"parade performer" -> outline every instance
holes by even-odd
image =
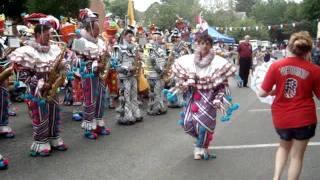
[[[8,83],[7,81],[12,71],[12,67],[8,67],[11,65],[8,61],[7,56],[13,49],[9,47],[6,46],[4,42],[0,41],[0,104],[0,135],[7,138],[11,138],[15,135],[12,129],[8,126],[9,122],[9,102],[10,104],[9,97],[9,93],[7,87],[8,87]],[[0,39],[1,37],[2,31],[1,33],[0,31]]]
[[[84,100],[83,121],[81,127],[85,129],[85,137],[92,139],[96,139],[100,135],[106,135],[110,134],[110,129],[105,127],[106,125],[103,118],[105,102],[105,92],[106,88],[104,84],[105,78],[100,76],[104,73],[104,69],[106,66],[105,62],[109,53],[106,50],[106,46],[102,39],[99,38],[99,32],[98,15],[94,13],[89,9],[81,9],[80,12],[80,19],[82,22],[84,27],[81,31],[81,38],[74,40],[72,50],[76,52],[81,60],[81,67],[80,72],[82,77],[82,81],[84,96]]]
[[[75,22],[74,22],[69,18],[61,16],[60,19],[61,19],[60,24],[61,22],[60,34],[62,35],[61,38],[67,45],[68,49],[65,55],[66,62],[67,66],[67,82],[65,86],[65,93],[64,104],[68,106],[75,104],[76,104],[79,100],[81,105],[83,99],[77,98],[77,95],[81,93],[80,98],[82,94],[82,87],[79,93],[79,89],[72,87],[80,81],[81,82],[81,79],[75,77],[75,68],[77,64],[78,66],[78,60],[74,52],[70,50],[72,46],[73,41],[76,37],[76,36],[75,32],[76,28]],[[75,84],[74,81],[76,79],[78,80]],[[81,83],[80,84],[81,87]]]
[[[180,113],[181,117],[179,124],[183,126],[186,133],[196,138],[196,142],[194,152],[194,159],[198,160],[202,158],[209,159],[208,147],[212,139],[216,124],[217,110],[223,112],[222,121],[226,121],[229,120],[233,110],[238,108],[238,104],[232,104],[231,99],[230,92],[228,88],[227,78],[235,74],[236,68],[225,59],[219,56],[215,55],[212,48],[213,42],[212,38],[208,35],[203,35],[197,40],[198,44],[198,47],[194,54],[183,56],[176,61],[173,66],[173,72],[176,79],[175,90],[173,90],[173,94],[178,91],[183,92],[185,100],[185,106],[184,111]]]
[[[174,80],[172,77],[172,71],[171,69],[173,64],[175,60],[184,55],[191,54],[191,51],[189,47],[188,43],[185,42],[181,40],[181,34],[177,28],[175,28],[172,32],[171,36],[170,37],[172,44],[173,42],[173,47],[170,51],[169,57],[167,61],[166,67],[165,71],[168,72],[164,74],[164,80],[168,87],[169,86],[174,86]],[[168,107],[173,108],[177,108],[182,107],[183,99],[182,93],[176,93],[175,98],[167,99],[168,101]],[[168,90],[164,90],[165,94],[167,94]]]
[[[153,42],[152,43],[147,45],[149,50],[149,58],[145,63],[145,71],[148,82],[150,87],[149,92],[149,100],[147,113],[150,115],[158,115],[163,114],[167,112],[167,106],[165,100],[163,91],[164,87],[164,83],[163,76],[165,68],[166,62],[166,53],[162,43],[162,32],[157,28],[152,34],[153,38]]]
[[[138,63],[140,56],[138,50],[134,45],[132,41],[134,34],[132,30],[128,29],[124,31],[122,42],[123,41],[120,45],[114,46],[114,50],[118,60],[119,64],[117,69],[120,81],[119,100],[120,105],[116,110],[119,114],[117,118],[118,123],[122,125],[131,125],[137,122],[142,122],[143,118],[140,111],[139,104],[137,97],[138,96],[137,87],[137,75]]]
[[[190,23],[183,19],[184,18],[178,17],[177,17],[178,19],[176,20],[176,24],[175,24],[177,29],[180,31],[182,40],[186,42],[190,42],[190,36],[191,30]]]
[[[118,95],[119,91],[118,74],[116,70],[117,66],[117,62],[116,58],[112,55],[109,65],[108,63],[108,68],[109,68],[107,77],[105,82],[108,88],[108,96],[109,108],[114,110],[115,106],[115,99]],[[102,34],[102,36],[106,42],[108,47],[108,49],[112,50],[112,47],[116,44],[118,36],[118,31],[119,29],[116,22],[115,22],[111,16],[113,15],[111,14],[107,14],[104,21],[104,31]]]
[[[4,170],[8,168],[9,162],[9,160],[5,158],[0,154],[0,170]]]
[[[56,30],[59,26],[59,23],[53,16],[43,17],[37,20],[41,23],[36,25],[34,31],[35,41],[29,41],[26,46],[16,49],[13,53],[9,55],[9,59],[14,63],[14,69],[18,79],[29,85],[29,94],[25,95],[25,98],[29,100],[29,107],[32,114],[33,133],[34,141],[31,147],[31,156],[46,156],[50,155],[51,150],[66,151],[67,147],[62,139],[59,135],[60,118],[58,102],[58,98],[55,93],[58,87],[63,84],[64,80],[60,73],[64,71],[63,59],[63,55],[65,52],[65,46],[60,47],[54,44],[50,44],[51,23]]]
[[[8,63],[7,58],[6,60],[8,49],[4,44],[4,42],[0,41],[0,60],[1,58],[0,64],[1,62],[0,71],[0,98],[1,102],[0,107],[0,134],[4,135],[6,137],[14,137],[14,133],[8,125],[8,100],[9,100],[8,96],[8,92],[6,88],[6,82],[5,82],[8,77],[5,72],[9,72],[9,76],[11,73],[12,69],[10,69],[6,66]],[[5,159],[0,153],[0,170],[3,170],[8,168],[8,163],[9,165],[8,159]],[[5,20],[4,15],[0,15],[0,39],[3,34],[4,28],[4,22]]]

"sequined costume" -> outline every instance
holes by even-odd
[[[172,50],[171,54],[173,57],[173,61],[184,55],[191,54],[191,52],[189,48],[187,43],[183,41],[177,41],[179,42],[175,42]],[[182,107],[183,101],[183,94],[179,92],[178,91],[175,95],[175,97],[170,99],[167,99],[168,103],[168,107],[173,108],[178,108]],[[169,81],[168,85],[170,86],[174,86],[175,82],[174,78],[171,78]]]
[[[164,70],[166,62],[166,54],[164,48],[157,44],[158,43],[154,43],[152,44],[148,44],[147,47],[149,51],[149,57],[145,63],[145,71],[148,82],[150,87],[149,92],[149,100],[147,113],[150,115],[158,115],[163,114],[167,112],[167,106],[165,100],[163,91],[165,83],[162,77],[163,77]]]
[[[116,110],[119,114],[117,117],[118,124],[122,124],[129,125],[142,120],[142,116],[140,111],[139,104],[140,104],[137,98],[138,95],[137,88],[136,66],[135,61],[136,50],[134,45],[124,40],[122,44],[114,46],[114,49],[119,65],[117,69],[120,82],[119,99],[119,106]]]

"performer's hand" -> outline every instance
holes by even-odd
[[[137,51],[135,54],[135,59],[140,60],[142,59],[143,55],[143,53],[138,50]]]
[[[136,66],[133,66],[129,68],[129,71],[134,72],[137,70]]]
[[[100,71],[104,70],[105,66],[105,64],[103,63],[98,63],[98,68],[97,66],[98,71]]]
[[[45,91],[49,90],[51,87],[52,86],[48,83],[44,83],[42,90]]]
[[[182,92],[186,92],[188,90],[188,86],[186,86],[180,85],[179,88]]]

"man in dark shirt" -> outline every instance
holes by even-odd
[[[240,43],[239,48],[238,46],[239,62],[239,75],[243,81],[243,87],[247,87],[249,73],[252,65],[252,47],[250,43],[249,44],[250,36],[246,35],[245,38],[245,42]]]
[[[317,41],[316,45],[312,50],[311,54],[312,58],[312,62],[315,64],[320,65],[320,37]]]

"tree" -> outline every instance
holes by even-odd
[[[268,25],[283,23],[283,18],[287,9],[287,2],[284,0],[270,0],[266,2],[264,1],[260,1],[255,4],[252,8],[252,10],[249,14],[249,16],[255,18],[256,20]]]
[[[314,37],[316,35],[317,27],[317,21],[319,21],[320,17],[320,4],[319,0],[304,0],[302,4],[302,13],[304,16],[304,18],[310,22],[311,22],[311,33]]]
[[[62,15],[64,16],[77,17],[79,13],[79,9],[83,9],[84,8],[89,7],[89,0],[52,0],[48,1],[38,0],[27,0],[27,6],[29,13],[36,13],[40,12],[45,14],[49,14],[58,17]]]
[[[262,30],[260,27],[264,25],[263,24],[258,22],[254,19],[250,18],[247,18],[247,19],[234,22],[235,23],[231,24],[232,27],[236,27],[238,29],[233,29],[233,30],[228,32],[228,36],[229,35],[233,37],[238,41],[243,39],[245,35],[250,35],[251,39],[270,40],[269,34],[267,29],[265,26]],[[245,30],[242,28],[239,27],[251,27],[250,29],[246,28]],[[257,25],[259,28],[260,29],[256,30],[255,26],[256,28]]]
[[[312,20],[319,19],[320,17],[320,4],[319,0],[304,0],[302,4],[302,9],[304,16],[307,20]]]
[[[5,15],[14,19],[19,19],[21,13],[26,12],[26,8],[25,4],[27,0],[1,0],[0,3],[0,12],[5,14]]]
[[[162,29],[171,29],[175,26],[175,22],[178,16],[189,22],[193,25],[195,25],[195,18],[201,11],[201,7],[198,0],[162,0],[161,3],[155,3],[153,4],[146,10],[144,18],[146,23],[148,23],[145,25],[154,24]]]
[[[234,12],[232,11],[227,11],[221,10],[214,12],[211,10],[207,10],[209,11],[204,11],[203,16],[203,18],[207,21],[209,25],[219,27],[231,26],[229,25],[239,20],[236,16]]]
[[[126,0],[105,0],[104,3],[105,1],[107,11],[113,13],[115,15],[120,17],[124,19],[127,14],[128,8],[128,1]]]
[[[288,2],[284,0],[270,0],[268,1],[261,1],[256,3],[251,12],[250,16],[260,22],[266,25],[278,25],[282,24],[287,25],[283,29],[279,28],[273,29],[270,32],[270,38],[274,41],[280,42],[285,39],[288,39],[292,33],[302,30],[312,32],[312,28],[308,22],[304,21],[304,14],[310,14],[303,11],[301,4],[299,4],[292,2]],[[293,28],[292,29],[291,23],[297,23],[300,24]]]
[[[237,0],[236,9],[237,12],[246,12],[247,14],[251,12],[251,7],[252,7],[256,4],[258,0]]]

